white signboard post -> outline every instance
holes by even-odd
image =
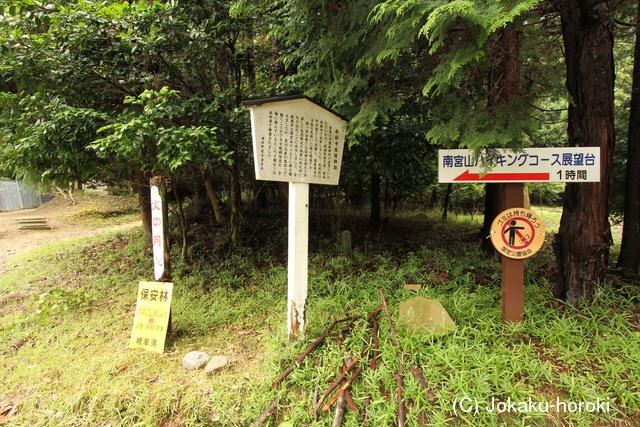
[[[154,263],[154,276],[156,280],[160,279],[163,275],[165,266],[164,251],[164,224],[162,212],[162,201],[157,186],[151,186],[151,193],[152,217],[152,244]]]
[[[166,205],[164,199],[166,195],[166,180],[162,177],[153,177],[150,182],[151,217],[152,239],[152,244],[154,264],[154,276],[156,281],[171,281],[171,273],[169,255],[169,250],[166,231],[168,214]]]
[[[473,182],[482,183],[537,182],[600,182],[600,147],[556,147],[554,148],[528,148],[520,150],[499,149],[487,150],[484,154],[476,155],[473,150],[462,149],[444,150],[439,150],[439,157],[438,170],[440,183],[454,183]]]
[[[256,179],[289,182],[288,257],[288,332],[290,341],[304,338],[305,308],[307,293],[308,259],[308,233],[309,183],[334,185],[338,184],[345,137],[346,120],[303,96],[295,96],[244,102],[250,107]]]

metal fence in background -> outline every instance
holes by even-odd
[[[54,197],[51,195],[39,195],[36,188],[14,180],[0,179],[0,211],[6,211],[35,208]]]

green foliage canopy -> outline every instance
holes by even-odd
[[[200,161],[208,155],[225,161],[229,154],[225,152],[226,146],[217,144],[216,127],[204,126],[176,126],[173,120],[197,113],[201,99],[192,98],[183,102],[177,91],[165,87],[158,91],[145,90],[139,97],[126,97],[124,103],[143,107],[141,113],[125,110],[117,117],[118,121],[99,128],[98,132],[109,132],[108,136],[94,141],[88,146],[102,155],[114,154],[122,161],[127,161],[133,166],[143,170],[156,168],[171,171],[194,161],[196,156],[201,156]]]
[[[546,77],[540,74],[526,83],[535,82],[537,91],[529,87],[525,95],[511,99],[508,106],[499,103],[500,91],[496,83],[500,77],[496,71],[500,56],[496,41],[502,29],[509,26],[528,35],[540,30],[541,25],[533,9],[540,0],[528,0],[516,2],[496,1],[473,2],[462,0],[443,2],[362,0],[353,2],[330,2],[291,0],[288,4],[292,11],[287,35],[300,45],[289,59],[289,63],[298,65],[297,78],[305,82],[308,92],[323,99],[327,104],[351,117],[352,143],[364,139],[383,126],[404,106],[416,105],[414,116],[428,123],[427,139],[432,143],[443,146],[456,146],[473,148],[521,146],[525,134],[532,132],[541,123],[533,118],[533,104],[557,88],[560,81],[549,84],[556,76],[552,73]],[[524,63],[533,67],[547,66],[540,63]]]
[[[210,0],[195,3],[179,0],[143,2],[85,0],[74,2],[59,0],[43,4],[29,0],[11,0],[0,12],[0,90],[5,101],[1,106],[0,161],[4,170],[35,183],[58,185],[65,181],[97,179],[107,181],[128,180],[136,170],[152,170],[157,173],[195,170],[198,164],[227,165],[239,156],[245,158],[249,135],[246,122],[238,119],[247,115],[240,107],[241,101],[264,89],[269,69],[255,66],[270,53],[262,26],[270,19],[260,12],[269,2],[248,3]]]

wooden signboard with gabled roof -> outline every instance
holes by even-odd
[[[262,180],[312,183],[317,184],[338,185],[347,121],[305,96],[293,96],[244,102],[250,107],[256,178]]]
[[[303,339],[306,320],[305,308],[308,279],[308,234],[309,184],[338,185],[345,137],[346,120],[305,96],[287,97],[266,99],[244,102],[250,108],[256,179],[289,182],[288,255],[288,334],[290,340]]]

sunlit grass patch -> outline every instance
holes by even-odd
[[[401,358],[404,368],[403,393],[408,426],[441,425],[475,426],[508,425],[633,425],[640,415],[640,320],[637,307],[640,296],[635,287],[599,285],[596,300],[576,310],[553,299],[550,293],[548,248],[526,262],[525,321],[507,326],[501,323],[500,263],[481,254],[472,242],[462,238],[450,247],[423,246],[393,253],[358,247],[351,252],[319,251],[310,255],[306,340],[289,343],[286,336],[287,269],[277,254],[269,256],[267,251],[239,251],[205,261],[176,259],[175,293],[172,306],[173,326],[163,355],[128,348],[138,280],[151,280],[152,263],[137,230],[54,244],[27,251],[14,258],[0,279],[0,348],[1,378],[0,403],[16,405],[9,425],[188,426],[249,426],[277,397],[280,401],[265,426],[332,425],[332,411],[309,414],[317,399],[337,377],[346,352],[359,359],[362,370],[349,389],[359,412],[346,411],[343,426],[361,426],[365,416],[369,425],[390,426],[397,425],[397,375]],[[399,303],[417,295],[440,301],[457,324],[456,332],[441,336],[425,336],[412,333],[396,322]],[[493,402],[530,401],[540,402],[609,402],[609,412],[493,412],[486,410]],[[187,372],[180,364],[184,355],[193,350],[228,356],[230,363],[219,373],[209,377],[202,371]],[[374,336],[367,316],[381,305],[380,287],[387,298],[402,350],[395,345],[384,311],[379,316],[377,368],[370,368]],[[346,320],[275,389],[270,384],[337,318]],[[479,413],[467,413],[455,404],[466,397],[478,402]],[[434,227],[434,233],[462,235],[453,223]],[[407,284],[421,285],[414,289],[404,289]]]

